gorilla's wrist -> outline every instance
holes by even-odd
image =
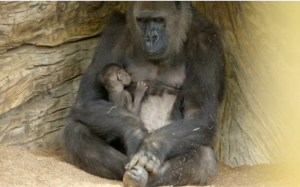
[[[127,150],[127,155],[130,156],[134,155],[137,151],[141,144],[144,139],[147,138],[148,134],[144,129],[134,129],[136,130],[129,131],[126,135],[125,139],[125,143]]]
[[[145,152],[147,155],[152,156],[153,156],[161,162],[159,163],[163,163],[165,161],[167,153],[167,148],[164,142],[151,139],[145,139],[143,143],[139,150],[139,152]],[[152,153],[151,154],[151,155],[148,154]]]

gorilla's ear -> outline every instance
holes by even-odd
[[[117,72],[117,78],[120,82],[123,78],[123,76],[121,70],[119,69]]]
[[[175,4],[178,10],[182,9],[181,8],[181,2],[179,1],[175,1]]]

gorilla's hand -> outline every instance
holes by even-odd
[[[146,170],[147,171],[153,175],[154,174],[156,174],[163,161],[164,157],[158,155],[163,155],[162,143],[156,142],[150,142],[146,140],[141,147],[137,153],[132,157],[131,161],[127,164],[125,168],[128,169],[130,169],[134,167],[135,166],[140,166],[145,168]]]

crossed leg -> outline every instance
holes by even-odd
[[[149,174],[144,168],[137,165],[125,173],[123,180],[125,187],[148,187],[164,185],[176,185],[199,184],[205,184],[211,180],[214,177],[218,175],[218,161],[215,152],[209,147],[204,146],[200,146],[183,155],[168,160],[159,168],[158,172],[154,175]]]

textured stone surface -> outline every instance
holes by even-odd
[[[60,135],[62,129],[66,123],[66,118],[69,113],[70,107],[74,102],[79,85],[81,75],[92,60],[94,50],[99,40],[99,36],[103,30],[107,23],[109,15],[115,10],[124,11],[129,2],[77,2],[73,1],[67,2],[47,2],[43,1],[25,2],[9,1],[11,2],[0,2],[0,143],[4,143],[10,145],[16,145],[31,149],[35,149],[39,147],[54,149],[60,149]]]
[[[54,141],[57,140],[56,135],[60,133],[60,129],[66,124],[66,116],[68,115],[70,106],[73,104],[79,85],[81,74],[88,66],[92,59],[93,53],[100,37],[63,45],[54,48],[40,47],[25,45],[9,51],[1,55],[0,91],[1,95],[0,100],[0,108],[1,114],[0,119],[1,123],[0,128],[0,142],[12,145],[21,145],[33,149],[39,146],[54,149],[58,148]]]
[[[233,167],[244,165],[251,165],[284,161],[299,162],[300,151],[294,143],[299,141],[299,137],[296,132],[300,131],[299,125],[300,121],[299,113],[300,97],[299,93],[300,67],[299,63],[300,59],[300,29],[299,14],[300,2],[193,2],[207,17],[218,25],[222,34],[226,60],[226,93],[219,131],[215,144],[215,148],[219,155],[220,160]]]
[[[226,61],[226,94],[220,118],[220,126],[214,147],[219,156],[220,160],[231,166],[251,165],[265,163],[273,163],[283,158],[292,162],[298,160],[300,154],[294,142],[300,142],[298,133],[300,120],[299,109],[300,101],[299,66],[300,32],[299,11],[300,2],[193,2],[208,18],[219,26],[223,39]],[[94,49],[111,12],[117,9],[124,12],[128,2],[25,2],[13,2],[0,2],[0,143],[22,146],[28,149],[35,149],[39,147],[54,149],[60,149],[59,136],[65,123],[70,107],[73,103],[78,89],[81,75],[88,66],[92,59]]]
[[[124,10],[128,3],[112,2],[98,2],[58,1],[59,2],[52,1],[48,2],[44,1],[33,1],[29,2],[19,1],[11,1],[7,2],[0,2],[0,52],[25,44],[33,44],[39,46],[56,46],[67,42],[81,40],[81,39],[97,35],[101,32],[107,23],[107,16],[115,10],[125,11]]]

